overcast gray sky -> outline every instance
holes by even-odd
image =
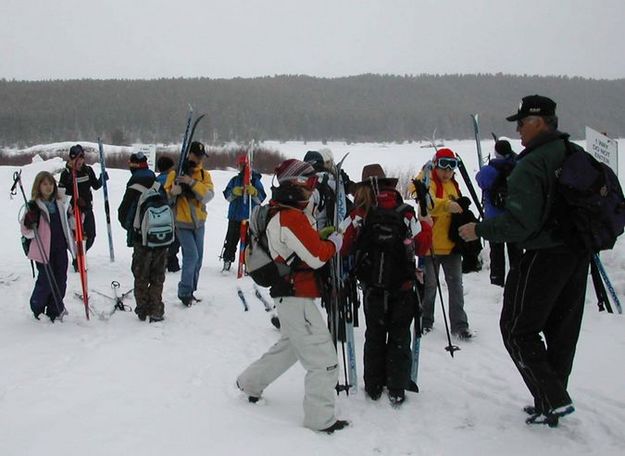
[[[625,0],[199,0],[0,0],[0,78],[26,80],[87,78],[244,77],[280,74],[302,74],[331,77],[368,73],[411,74],[430,73],[498,73],[582,76],[613,79],[625,77]]]

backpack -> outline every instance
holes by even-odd
[[[405,243],[405,241],[410,239],[409,229],[404,220],[407,213],[415,214],[413,208],[405,203],[394,209],[387,209],[377,206],[370,209],[366,217],[362,230],[356,242],[355,265],[356,278],[367,286],[376,288],[391,289],[398,288],[406,280],[414,277],[415,270],[414,257],[414,251],[411,247],[413,242]]]
[[[557,183],[557,196],[554,202],[552,217],[555,225],[564,238],[566,243],[577,250],[581,247],[586,252],[596,253],[600,251],[613,248],[618,236],[623,233],[625,225],[625,198],[617,176],[609,166],[597,160],[582,148],[565,140],[566,156],[562,166],[556,171]]]
[[[293,259],[298,257],[294,253],[286,259],[286,263],[279,262],[275,262],[271,256],[269,249],[266,231],[269,221],[276,212],[268,205],[254,207],[249,220],[249,230],[248,241],[245,251],[245,256],[246,272],[256,284],[265,287],[270,287],[284,281],[290,274],[294,265]]]
[[[133,228],[141,237],[142,245],[151,248],[165,247],[173,243],[175,236],[174,214],[166,198],[160,191],[160,184],[155,181],[151,188],[147,188],[139,184],[135,184],[131,187],[142,191],[137,203],[133,224]]]
[[[491,187],[489,190],[491,204],[498,209],[504,209],[507,196],[508,195],[507,180],[515,166],[515,161],[511,160],[504,160],[506,161],[495,163],[488,163],[498,171],[497,177],[495,178]]]

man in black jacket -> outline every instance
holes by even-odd
[[[582,319],[590,257],[589,253],[570,249],[556,226],[551,222],[556,198],[557,171],[565,161],[567,135],[558,131],[554,101],[546,97],[535,95],[524,97],[517,114],[507,117],[507,121],[516,121],[522,144],[525,148],[520,154],[516,165],[508,179],[508,193],[502,215],[476,223],[470,223],[459,228],[460,235],[467,241],[479,237],[498,242],[518,242],[519,247],[526,249],[516,268],[511,269],[505,284],[500,326],[504,344],[534,399],[534,404],[523,409],[531,416],[525,422],[557,426],[559,418],[569,414],[575,410],[567,389]]]

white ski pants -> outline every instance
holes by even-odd
[[[338,379],[338,367],[337,354],[325,322],[315,304],[314,299],[291,297],[274,298],[281,325],[281,338],[259,359],[250,365],[237,379],[239,387],[248,395],[260,397],[265,388],[298,361],[302,364],[306,371],[305,382],[305,394],[303,403],[304,413],[304,426],[316,430],[323,430],[336,422],[335,411],[336,386]]]

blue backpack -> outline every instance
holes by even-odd
[[[624,232],[625,222],[625,198],[617,176],[611,168],[604,163],[600,162],[578,145],[571,143],[565,139],[566,157],[561,168],[556,171],[558,200],[554,204],[554,214],[555,224],[569,245],[577,250],[581,248],[586,252],[596,253],[602,250],[612,249],[618,237]]]

